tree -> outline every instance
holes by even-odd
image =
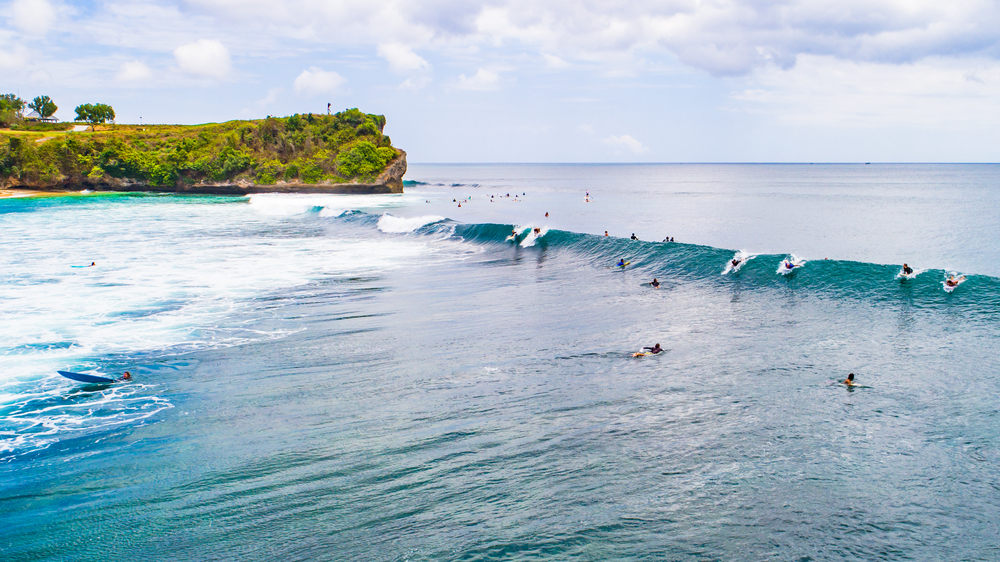
[[[21,112],[25,106],[24,101],[14,94],[2,94],[0,97],[0,111],[10,111]]]
[[[0,97],[0,126],[8,127],[21,119],[21,112],[24,106],[24,102],[15,94],[2,94]]]
[[[101,123],[113,122],[115,118],[115,113],[112,107],[106,104],[83,104],[75,108],[76,115],[75,121],[84,121],[92,125],[92,131],[96,130],[95,125]]]
[[[57,105],[47,96],[38,96],[27,106],[40,114],[41,118],[46,119],[53,115],[58,109]]]

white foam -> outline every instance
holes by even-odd
[[[943,288],[946,292],[950,293],[967,280],[967,276],[958,274],[959,273],[953,271],[948,273],[946,279],[942,281]],[[956,285],[948,285],[947,280],[951,277],[955,277]]]
[[[412,232],[424,226],[444,220],[443,216],[431,215],[406,218],[402,217],[398,217],[385,213],[380,218],[377,226],[379,230],[385,233],[399,234]]]
[[[791,254],[779,263],[776,273],[783,275],[787,275],[800,268],[808,262],[804,259],[800,258],[793,254]],[[788,268],[786,264],[790,264],[794,265],[792,268]]]
[[[324,217],[335,217],[352,210],[361,210],[395,208],[411,202],[415,199],[412,195],[396,194],[355,195],[317,194],[296,194],[267,193],[248,196],[251,208],[262,214],[276,216],[292,216],[315,212]]]
[[[535,245],[536,241],[545,236],[549,230],[547,227],[540,227],[539,231],[536,234],[535,229],[529,226],[527,229],[527,234],[520,243],[521,247],[530,247]]]
[[[730,273],[736,273],[750,260],[757,256],[754,254],[750,253],[745,250],[739,250],[734,255],[726,264],[722,273],[722,275],[726,275]],[[740,260],[738,265],[734,267],[731,262],[735,259]]]

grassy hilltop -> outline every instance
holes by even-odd
[[[383,133],[385,117],[350,109],[333,115],[299,114],[288,117],[187,126],[175,125],[132,125],[98,126],[96,131],[71,132],[72,125],[42,126],[40,130],[0,131],[0,186],[53,189],[94,185],[141,184],[153,190],[157,187],[183,188],[187,185],[212,183],[225,184],[240,183],[266,186],[282,182],[311,184],[373,183],[388,164],[402,154]]]

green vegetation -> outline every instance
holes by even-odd
[[[36,96],[32,102],[27,106],[40,114],[40,116],[44,119],[51,117],[58,109],[58,106],[53,102],[49,96],[43,96]]]
[[[92,131],[96,131],[96,125],[114,121],[115,117],[115,113],[113,109],[110,105],[98,103],[99,104],[84,104],[80,105],[75,108],[76,116],[75,121],[83,121],[91,124]]]
[[[357,181],[371,183],[398,154],[383,131],[385,116],[364,113],[354,108],[333,115],[296,114],[290,117],[189,126],[156,125],[152,126],[118,125],[114,131],[94,126],[95,132],[59,133],[47,138],[37,133],[0,133],[0,184],[16,179],[19,184],[46,187],[109,180],[115,178],[147,182],[154,186],[181,185],[203,181],[226,182],[245,181],[265,185],[284,180],[312,184]]]
[[[8,127],[22,121],[21,113],[25,104],[19,97],[14,94],[2,94],[0,97],[0,127]]]

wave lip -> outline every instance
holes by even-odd
[[[377,225],[378,230],[384,233],[395,234],[400,234],[411,233],[418,229],[428,225],[443,221],[446,218],[435,215],[430,215],[406,218],[402,217],[398,217],[385,213],[380,218]]]

